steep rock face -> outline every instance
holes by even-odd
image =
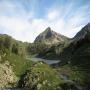
[[[75,36],[73,40],[75,42],[80,41],[78,40],[86,39],[90,40],[90,23],[89,23],[81,29],[82,30],[78,32]]]
[[[11,66],[10,65],[8,61],[7,61],[4,63],[0,64],[0,88],[11,87],[13,87],[17,80],[17,78],[14,73]]]
[[[48,27],[46,30],[37,36],[34,42],[43,42],[47,44],[55,44],[60,42],[61,43],[66,41],[67,39],[68,41],[68,38],[62,35],[57,33],[50,29],[52,28]]]

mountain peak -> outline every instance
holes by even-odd
[[[59,42],[63,42],[63,41],[67,40],[67,37],[64,36],[58,33],[57,33],[50,28],[51,27],[47,27],[42,33],[37,36],[34,42],[43,42],[47,44],[54,44]]]
[[[51,29],[52,28],[48,27],[44,30],[49,31],[51,31]]]
[[[45,33],[53,32],[52,31],[50,27],[49,27],[47,27],[44,32]]]
[[[85,26],[89,26],[90,28],[90,22]]]
[[[90,23],[89,23],[83,27],[75,36],[74,38],[75,40],[76,41],[87,38],[88,39],[90,40]]]

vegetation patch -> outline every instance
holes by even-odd
[[[57,72],[55,72],[57,71],[53,69],[49,66],[41,62],[37,62],[39,63],[34,64],[31,68],[26,71],[26,73],[21,76],[21,80],[19,82],[19,87],[21,88],[25,88],[25,90],[27,89],[28,90],[57,90],[55,89],[60,87],[58,86],[63,83],[65,83],[65,81],[59,77]]]

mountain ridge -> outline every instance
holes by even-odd
[[[54,31],[49,27],[47,28],[41,33],[37,36],[34,42],[34,43],[39,42],[43,42],[47,44],[53,44],[62,42],[66,42],[64,41],[69,39],[69,38]]]
[[[90,40],[90,36],[89,38],[90,32],[90,23],[89,23],[83,27],[74,37],[73,40],[76,41],[80,40],[81,39],[85,39],[83,38],[88,39]]]

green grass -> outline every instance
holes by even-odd
[[[11,55],[9,54],[4,57],[3,62],[7,60],[7,62],[8,60],[13,68],[13,70],[16,75],[16,76],[20,77],[20,75],[21,75],[25,72],[27,68],[32,67],[30,66],[34,63],[32,61],[28,60],[25,59],[25,58],[15,54],[11,53]]]
[[[43,76],[43,79],[46,79],[50,81],[51,83],[53,80],[57,81],[58,84],[58,79],[59,79],[56,73],[57,73],[57,72],[47,65],[46,64],[42,64],[38,63],[37,65],[36,63],[36,66],[32,68],[32,70],[35,74],[35,72],[40,72],[41,73],[45,72],[46,74],[47,75]]]
[[[21,85],[22,87],[24,82],[24,84],[25,90],[27,89],[25,88],[29,88],[27,90],[57,90],[54,88],[58,88],[56,87],[60,85],[60,84],[64,84],[66,82],[64,80],[59,77],[57,72],[55,71],[57,70],[55,70],[48,65],[45,64],[41,62],[37,62],[39,63],[33,64],[35,65],[31,67],[24,75],[21,79],[21,81],[20,81],[22,85]],[[42,86],[39,88],[41,89],[39,89],[38,85]]]
[[[56,70],[59,72],[61,73],[59,74],[62,74],[66,76],[67,76],[68,80],[71,80],[75,82],[75,84],[76,82],[78,86],[79,85],[84,86],[89,85],[90,81],[90,74],[88,70],[90,69],[88,67],[88,69],[82,68],[84,69],[80,70],[81,67],[76,66],[72,66],[67,64],[67,65],[62,66],[57,68]],[[85,69],[85,71],[83,70]]]

